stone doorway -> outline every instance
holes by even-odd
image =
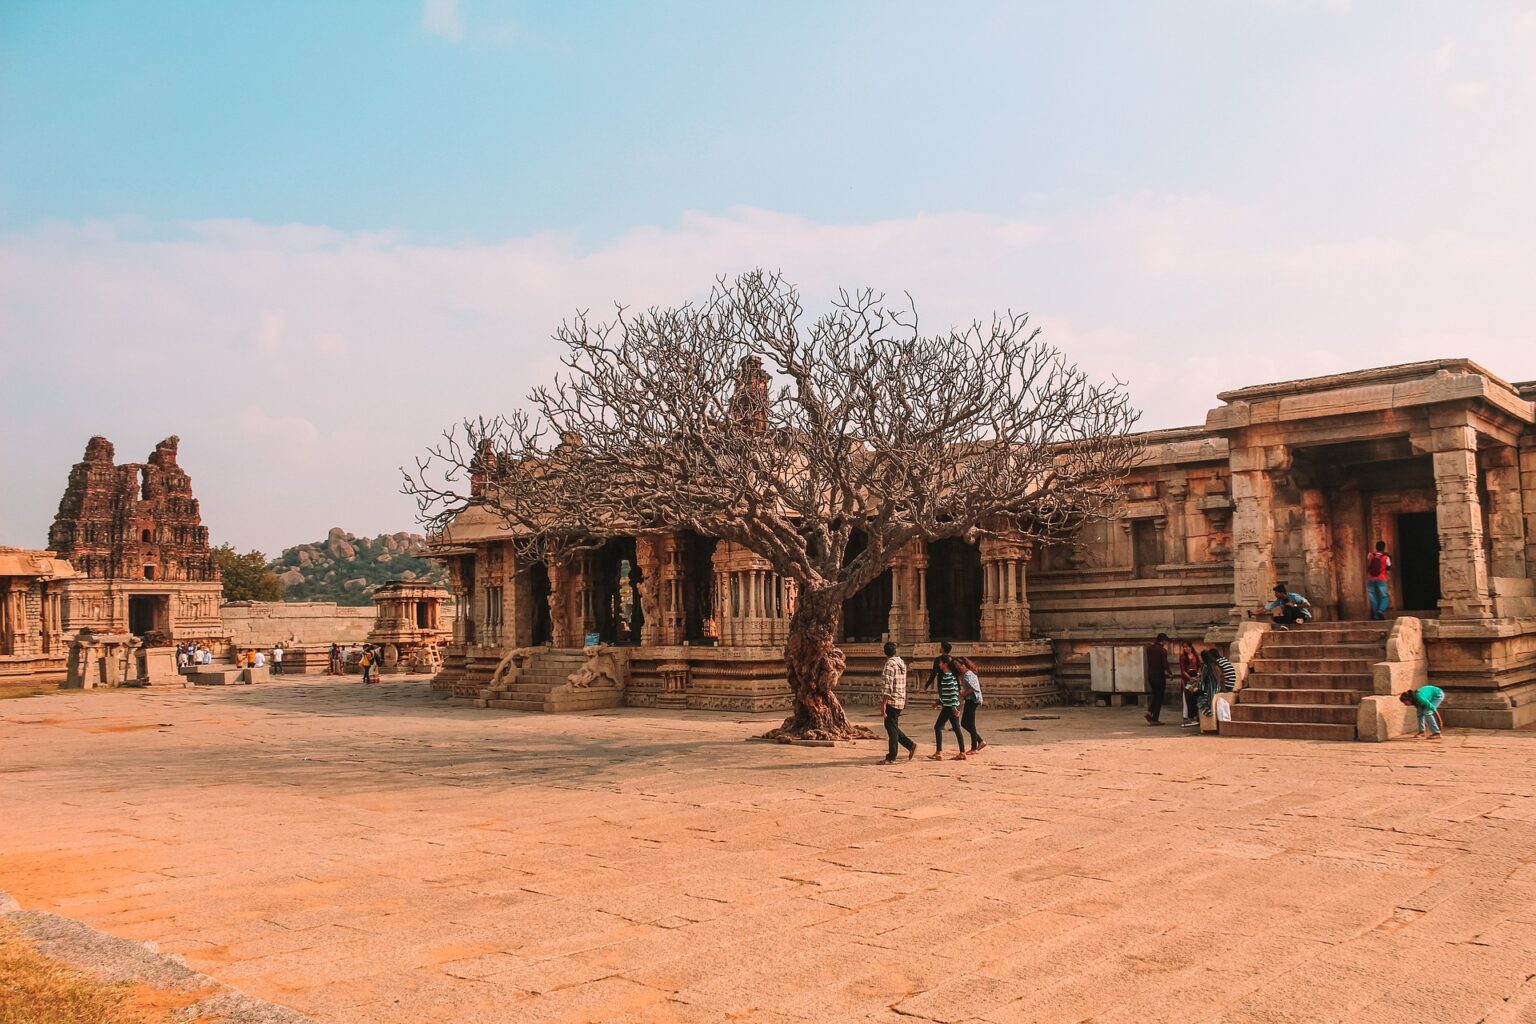
[[[635,644],[639,642],[644,619],[636,587],[641,581],[634,538],[623,537],[610,539],[592,556],[593,615],[598,635],[605,644]]]
[[[1421,615],[1437,613],[1440,599],[1440,546],[1436,511],[1399,513],[1396,517],[1397,546],[1393,554],[1394,561],[1393,572],[1397,578],[1402,611]]]
[[[128,598],[128,627],[130,632],[142,638],[152,632],[168,633],[169,595],[133,595]]]
[[[718,638],[713,634],[706,634],[706,623],[714,617],[714,578],[713,557],[718,541],[690,531],[681,535],[681,586],[684,620],[684,640],[690,644],[711,644]]]
[[[978,546],[960,539],[954,538],[930,543],[928,547],[927,598],[929,613],[930,638],[935,641],[946,640],[962,642],[974,642],[980,639],[982,584],[982,568]]]
[[[891,570],[887,570],[844,602],[842,635],[845,642],[880,642],[887,632],[893,593]],[[845,560],[851,560],[864,550],[868,542],[864,534],[857,533],[851,538],[845,554]]]

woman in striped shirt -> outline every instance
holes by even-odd
[[[957,752],[952,759],[966,760],[965,745],[958,713],[960,703],[960,668],[954,659],[946,655],[939,658],[938,701],[935,706],[940,710],[935,724],[936,751],[929,756],[929,760],[942,760],[943,731],[946,724],[952,727],[957,741]]]

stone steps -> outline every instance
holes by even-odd
[[[1250,672],[1265,675],[1288,675],[1300,673],[1329,675],[1370,676],[1374,662],[1382,660],[1384,654],[1373,658],[1334,658],[1324,657],[1302,658],[1272,658],[1261,648],[1259,654],[1250,663]]]
[[[1369,674],[1295,672],[1284,674],[1272,674],[1250,673],[1245,688],[1251,687],[1263,689],[1331,689],[1354,690],[1364,693],[1372,692],[1374,678]]]
[[[578,693],[529,697],[493,696],[485,700],[485,706],[489,709],[538,713],[556,713],[595,710],[621,706],[621,692],[615,689],[607,688]]]
[[[543,713],[575,712],[617,707],[622,703],[622,690],[606,687],[578,690],[565,689],[570,676],[585,664],[586,659],[581,652],[546,649],[535,652],[517,674],[513,682],[495,690],[481,691],[482,705],[488,709]]]
[[[1221,735],[1243,738],[1273,738],[1327,740],[1356,740],[1356,725],[1352,722],[1347,725],[1318,723],[1242,721],[1233,720],[1221,724]]]
[[[1252,661],[1243,687],[1231,709],[1231,720],[1220,725],[1221,734],[1241,737],[1328,740],[1355,740],[1360,700],[1374,690],[1372,666],[1383,660],[1390,624],[1371,622],[1324,622],[1273,630],[1265,635]]]
[[[1316,704],[1304,704],[1238,703],[1231,707],[1232,722],[1294,723],[1347,725],[1353,730],[1358,713],[1355,705],[1330,703]]]
[[[1383,649],[1381,644],[1352,643],[1346,644],[1335,644],[1277,642],[1264,644],[1263,650],[1264,656],[1282,660],[1326,656],[1353,659],[1379,660]]]
[[[1242,692],[1242,704],[1271,705],[1341,705],[1355,707],[1369,691],[1345,689],[1261,689],[1246,686]]]

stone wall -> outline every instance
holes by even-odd
[[[350,644],[364,642],[375,621],[375,609],[371,607],[346,607],[327,602],[234,602],[221,605],[218,616],[235,646],[269,648],[279,642],[302,645],[339,643]]]

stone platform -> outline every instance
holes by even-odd
[[[0,885],[22,904],[184,956],[192,969],[325,1022],[745,1022],[755,1024],[1347,1021],[1353,1024],[1512,1022],[1536,1017],[1536,875],[1528,862],[1536,843],[1536,734],[1452,731],[1441,744],[1286,742],[1209,737],[1141,724],[1139,708],[984,711],[981,724],[992,746],[975,760],[876,765],[879,743],[807,749],[743,741],[765,728],[762,716],[627,708],[568,715],[488,714],[394,677],[366,689],[353,680],[277,679],[258,687],[72,692],[0,703]],[[906,728],[928,749],[932,712],[914,699]]]

